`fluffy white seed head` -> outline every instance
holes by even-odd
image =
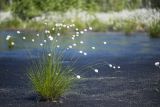
[[[76,42],[75,44],[74,42],[73,46],[77,46]]]
[[[92,47],[93,50],[95,50],[95,47]]]
[[[22,32],[18,31],[17,30],[17,34],[20,34]]]
[[[79,42],[82,44],[85,42],[81,41]]]
[[[160,62],[155,62],[155,66],[159,66],[160,64]]]
[[[40,46],[43,46],[43,43],[40,43]]]
[[[7,35],[6,40],[8,40],[12,37],[10,35]]]
[[[22,39],[25,40],[27,38],[23,36]]]
[[[51,53],[48,53],[48,56],[51,56]]]
[[[54,38],[50,35],[48,38],[52,41],[53,39]]]
[[[82,77],[79,75],[76,76],[78,80],[79,79]]]
[[[94,28],[90,27],[89,26],[89,30],[92,30]]]
[[[33,42],[36,40],[32,39],[32,43]]]
[[[104,40],[103,44],[107,44],[106,40],[105,42]]]
[[[45,43],[48,41],[44,40],[44,44]]]
[[[83,54],[82,53],[84,52],[80,50],[79,53]]]
[[[86,52],[83,53],[85,57],[87,54]]]
[[[116,68],[120,69],[122,67],[119,66]]]
[[[14,46],[16,44],[13,42],[11,42],[11,45]]]
[[[112,66],[112,64],[109,64],[110,69]]]
[[[71,44],[70,46],[69,44],[69,48],[72,48]]]
[[[99,71],[98,69],[94,69],[94,70],[97,74]]]

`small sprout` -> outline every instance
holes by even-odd
[[[82,77],[79,75],[76,76],[78,80],[79,79]]]
[[[53,26],[52,30],[54,31],[55,29]]]
[[[80,29],[77,28],[74,30],[78,31]]]
[[[98,69],[94,69],[95,73],[98,73],[100,71]]]

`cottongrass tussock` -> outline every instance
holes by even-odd
[[[109,67],[114,70],[116,69],[120,69],[120,66],[116,66],[111,64],[106,61],[99,63],[94,64],[92,65],[88,64],[83,66],[79,68],[76,68],[75,65],[81,57],[86,57],[91,54],[83,47],[88,47],[88,49],[91,49],[93,53],[98,47],[91,45],[93,46],[86,46],[86,42],[89,42],[81,39],[80,37],[86,33],[86,31],[90,31],[94,29],[91,27],[86,28],[81,30],[74,25],[76,24],[69,24],[71,25],[61,23],[57,23],[53,26],[51,30],[47,29],[42,32],[37,33],[34,37],[30,37],[22,35],[24,33],[20,31],[17,31],[18,38],[19,36],[23,42],[29,41],[29,44],[35,45],[34,49],[38,49],[36,59],[33,58],[32,51],[26,45],[25,48],[27,53],[31,60],[31,62],[28,71],[28,75],[29,79],[34,91],[39,95],[41,99],[43,99],[51,101],[59,100],[60,97],[64,95],[64,93],[70,89],[76,81],[85,78],[82,72],[85,68],[86,69],[90,68],[93,73],[97,74],[101,72],[101,70],[97,67],[94,66],[97,65],[101,65],[103,64],[108,66],[106,67]],[[65,45],[62,38],[63,38],[63,29],[71,30],[70,31],[71,38],[69,35],[70,41],[67,45]],[[107,40],[99,42],[104,46],[108,44]],[[6,38],[7,42],[8,41],[12,38],[9,34]],[[11,41],[11,46],[17,44],[13,41]],[[66,58],[70,59],[67,63]],[[45,23],[45,27],[49,24]],[[69,53],[69,56],[65,55]]]

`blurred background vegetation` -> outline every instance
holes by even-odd
[[[78,9],[82,10],[95,12],[99,11],[101,12],[116,11],[120,11],[124,9],[128,9],[130,10],[140,8],[144,8],[142,7],[149,8],[160,8],[160,0],[0,0],[0,11],[5,11],[10,10],[15,14],[13,15],[17,16],[22,19],[25,20],[29,19],[35,16],[37,16],[44,12],[53,11],[58,11],[62,12],[66,11],[70,9]]]

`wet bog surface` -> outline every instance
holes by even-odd
[[[160,69],[153,64],[157,61],[160,61],[160,38],[152,39],[148,37],[146,33],[135,33],[130,36],[126,36],[122,33],[94,33],[90,32],[80,37],[74,41],[71,40],[71,37],[67,36],[61,38],[61,43],[59,43],[61,49],[68,45],[76,43],[78,45],[73,48],[66,51],[64,56],[63,63],[67,64],[71,64],[78,57],[78,60],[73,66],[78,69],[74,72],[76,72],[80,74],[82,78],[74,85],[72,89],[68,92],[61,98],[62,102],[61,103],[45,102],[36,102],[36,94],[32,90],[29,84],[27,76],[27,69],[31,60],[26,52],[26,47],[31,50],[32,58],[39,58],[39,54],[41,53],[41,49],[38,43],[39,43],[40,39],[36,41],[34,45],[30,42],[33,37],[32,36],[25,41],[21,39],[26,33],[22,35],[18,35],[13,31],[1,31],[0,34],[0,107],[42,107],[108,107],[160,107],[160,94],[157,92],[158,82],[160,79]],[[15,46],[13,49],[9,49],[7,45],[7,41],[5,39],[7,34],[13,35],[16,39],[15,40]],[[88,68],[84,69],[83,68],[88,65],[94,65],[93,68],[96,68],[100,71],[96,74],[93,69]],[[115,70],[107,65],[110,64],[121,67],[119,69],[115,68]],[[78,52],[81,51],[88,53],[84,55]],[[79,43],[83,40],[83,44]],[[34,32],[30,33],[34,35]],[[75,56],[72,59],[71,56]]]

